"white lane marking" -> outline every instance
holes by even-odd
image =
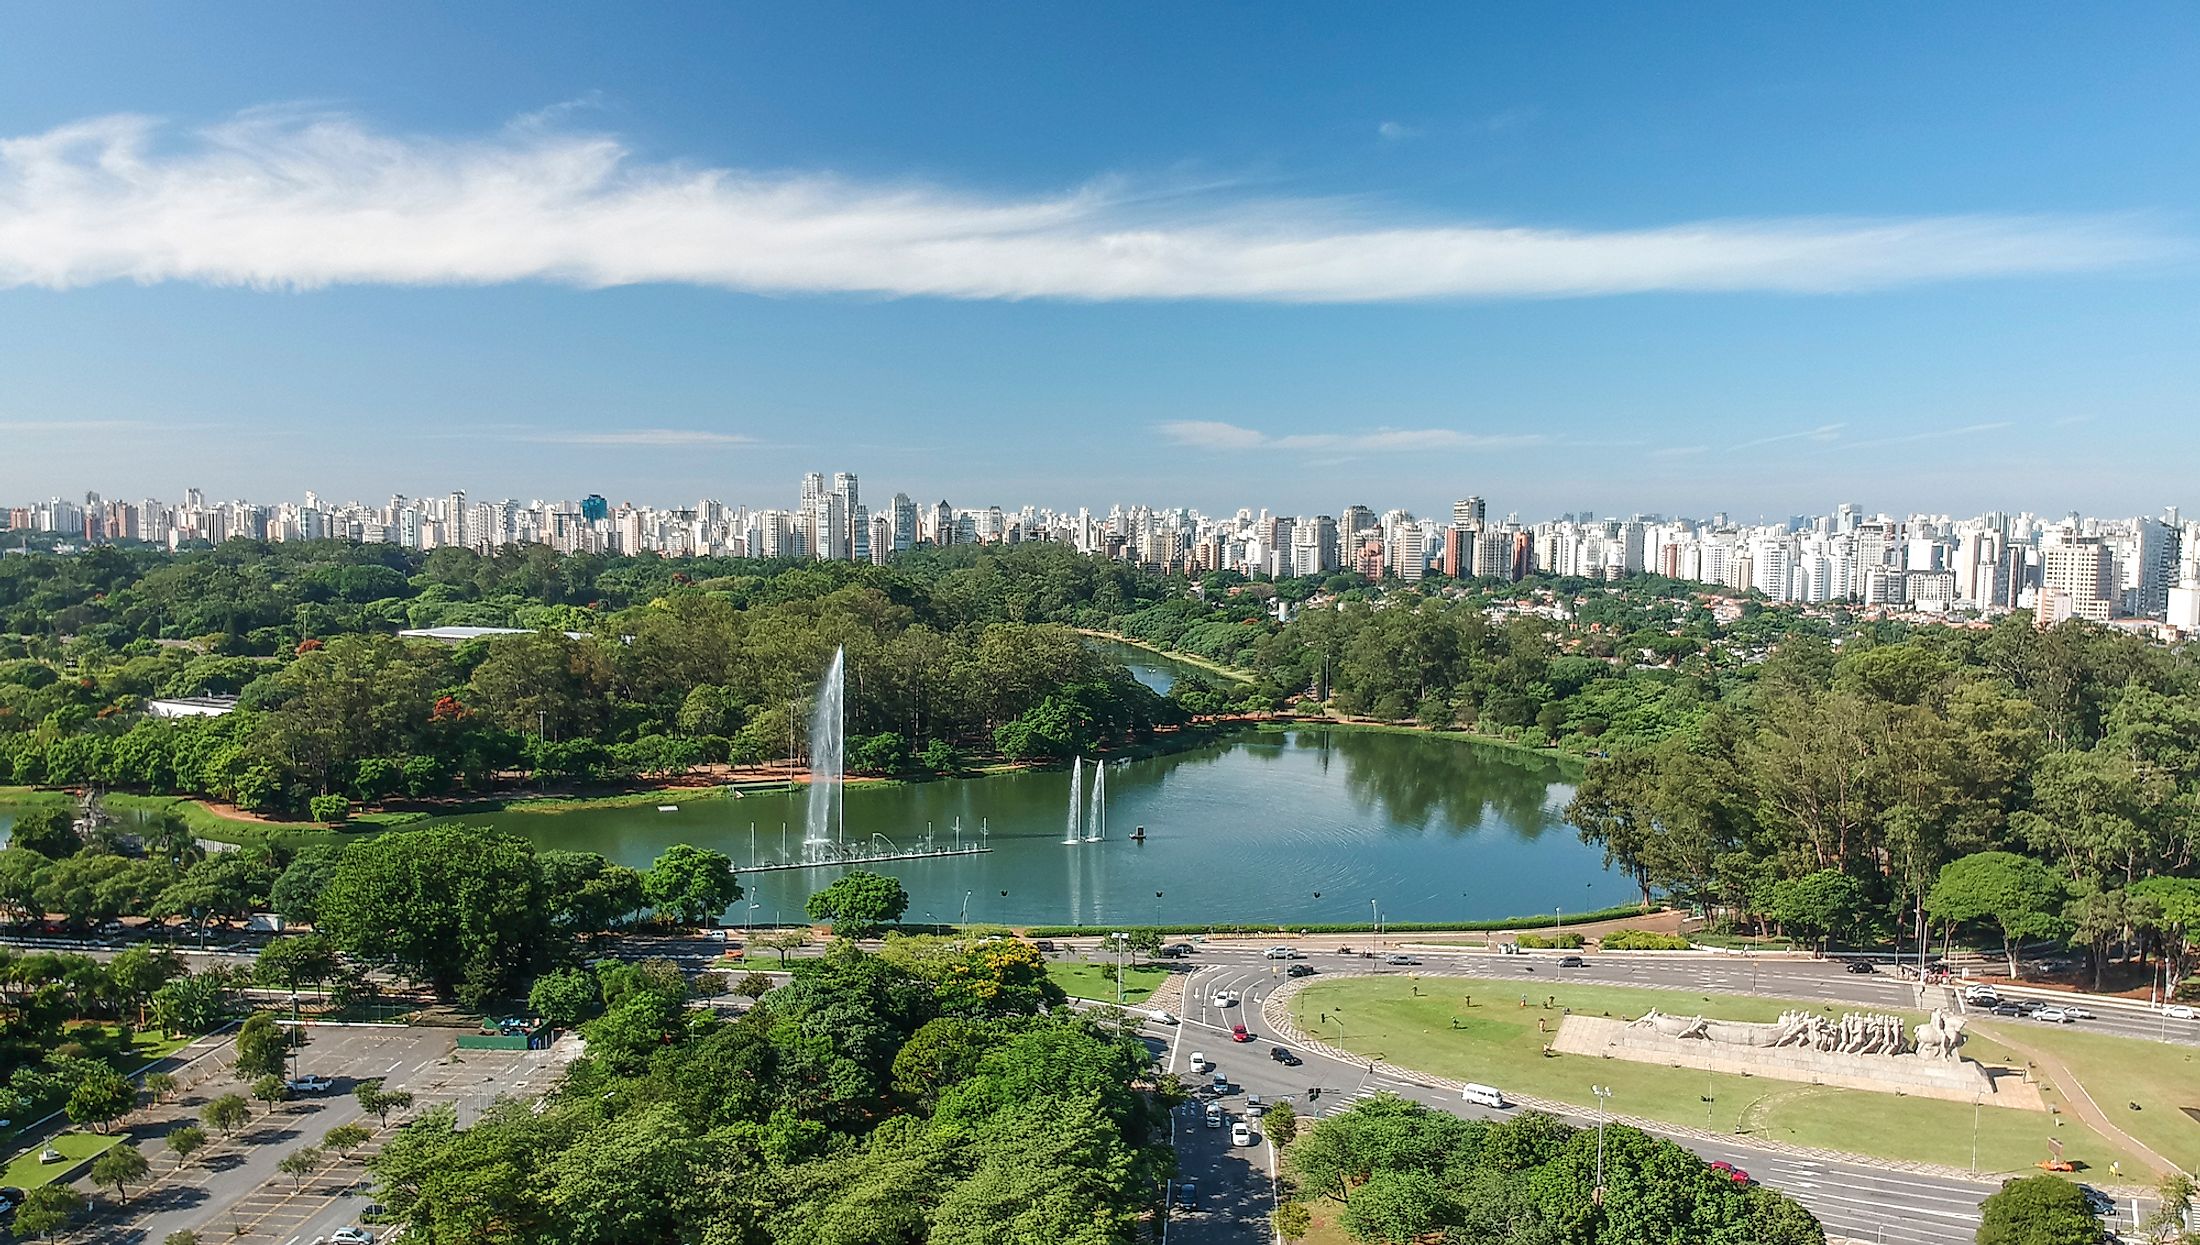
[[[1167,1071],[1172,1075],[1176,1075],[1184,1029],[1188,1027],[1180,1019],[1180,1023],[1174,1027],[1176,1031],[1171,1047]],[[1173,1123],[1172,1125],[1172,1146],[1173,1144]]]

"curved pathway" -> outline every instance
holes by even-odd
[[[1981,1029],[1999,1042],[2022,1054],[2037,1066],[2038,1071],[2064,1092],[2064,1098],[2072,1113],[2093,1130],[2125,1147],[2151,1165],[2157,1178],[2181,1171],[2178,1166],[2116,1125],[2066,1064],[2054,1055],[2024,1042],[2021,1038],[2010,1033],[2009,1026],[1997,1025],[1990,1029]]]

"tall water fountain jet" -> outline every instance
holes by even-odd
[[[837,650],[816,696],[810,720],[810,786],[806,803],[806,846],[841,841],[845,832],[844,790],[844,718],[843,711],[845,672],[844,647]]]
[[[1085,841],[1103,841],[1105,837],[1105,780],[1106,766],[1104,761],[1096,758],[1085,826]]]
[[[1068,799],[1065,844],[1079,843],[1083,840],[1081,815],[1082,794],[1081,790],[1082,770],[1082,758],[1073,758]]]

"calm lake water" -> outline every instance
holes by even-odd
[[[989,845],[989,854],[883,863],[870,867],[899,877],[912,897],[909,919],[971,921],[1061,924],[1367,921],[1375,900],[1385,921],[1485,918],[1608,907],[1636,897],[1625,877],[1609,873],[1561,815],[1573,792],[1559,766],[1530,754],[1411,734],[1307,728],[1245,734],[1198,750],[1106,767],[1107,841],[1065,844],[1070,776],[1067,768],[917,784],[847,788],[845,841],[906,849],[955,843]],[[644,806],[557,812],[480,814],[451,819],[508,830],[545,847],[590,850],[641,868],[670,844],[686,842],[726,852],[740,868],[800,857],[808,792],[800,790],[688,801],[669,814]],[[732,922],[794,919],[807,896],[844,870],[821,867],[743,874],[747,897],[727,915]],[[1141,680],[1165,692],[1173,665],[1133,649],[1118,649]],[[1142,824],[1146,842],[1129,839]]]
[[[1599,851],[1582,844],[1561,814],[1573,791],[1555,766],[1524,754],[1405,734],[1300,729],[1253,733],[1195,751],[1107,767],[1107,841],[1065,844],[1070,775],[1066,768],[901,786],[847,789],[846,840],[913,848],[929,835],[939,845],[977,843],[991,846],[989,854],[872,865],[900,878],[912,897],[910,920],[955,921],[972,921],[1064,924],[1366,921],[1376,900],[1386,921],[1479,918],[1612,905],[1632,899],[1628,881],[1603,869]],[[693,801],[668,814],[644,807],[470,816],[548,847],[591,850],[640,868],[668,845],[685,841],[725,852],[741,866],[800,857],[807,791]],[[744,873],[748,896],[728,917],[766,922],[789,917],[840,868]],[[1149,837],[1141,844],[1128,837],[1141,824]]]

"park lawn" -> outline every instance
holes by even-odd
[[[0,1184],[28,1189],[50,1183],[62,1175],[78,1171],[82,1163],[127,1140],[127,1134],[122,1132],[107,1135],[70,1131],[55,1136],[49,1144],[64,1156],[63,1162],[39,1163],[40,1146],[34,1145],[15,1158],[0,1176]]]
[[[1049,961],[1046,967],[1047,975],[1071,997],[1110,1003],[1117,1000],[1117,987],[1113,975],[1113,965],[1063,961]],[[1147,966],[1127,968],[1123,979],[1122,1001],[1127,1004],[1143,1004],[1168,977],[1168,970]]]
[[[1523,1009],[1518,990],[1476,979],[1389,977],[1328,980],[1302,989],[1289,1000],[1298,1028],[1329,1043],[1397,1065],[1572,1104],[1589,1103],[1591,1084],[1609,1086],[1615,1113],[1800,1145],[1963,1168],[1971,1166],[1973,1108],[1968,1104],[1585,1056],[1541,1053],[1550,1036],[1536,1031],[1537,1019],[1547,1020],[1553,1035],[1566,1007],[1585,1014],[1631,1017],[1655,1007],[1667,1012],[1743,1021],[1772,1021],[1785,1009],[1836,1011],[1830,1004],[1695,992],[1542,983]],[[2053,1116],[1996,1106],[1977,1112],[1979,1170],[2018,1172],[2047,1157],[2044,1138],[2057,1131]],[[2133,1157],[2072,1121],[2060,1129],[2070,1161],[2105,1171],[2111,1162],[2133,1163]],[[2007,1057],[2006,1050],[1982,1038],[1965,1049],[1988,1063]]]
[[[2190,1046],[2088,1033],[2079,1028],[2030,1024],[2020,1026],[1989,1022],[1974,1025],[1976,1031],[1989,1032],[2006,1028],[2013,1038],[2065,1061],[2104,1112],[2110,1115],[2117,1126],[2187,1170],[2200,1169],[2200,1123],[2185,1111],[2200,1111],[2200,1051]],[[2139,1111],[2129,1110],[2130,1103],[2139,1103]]]

